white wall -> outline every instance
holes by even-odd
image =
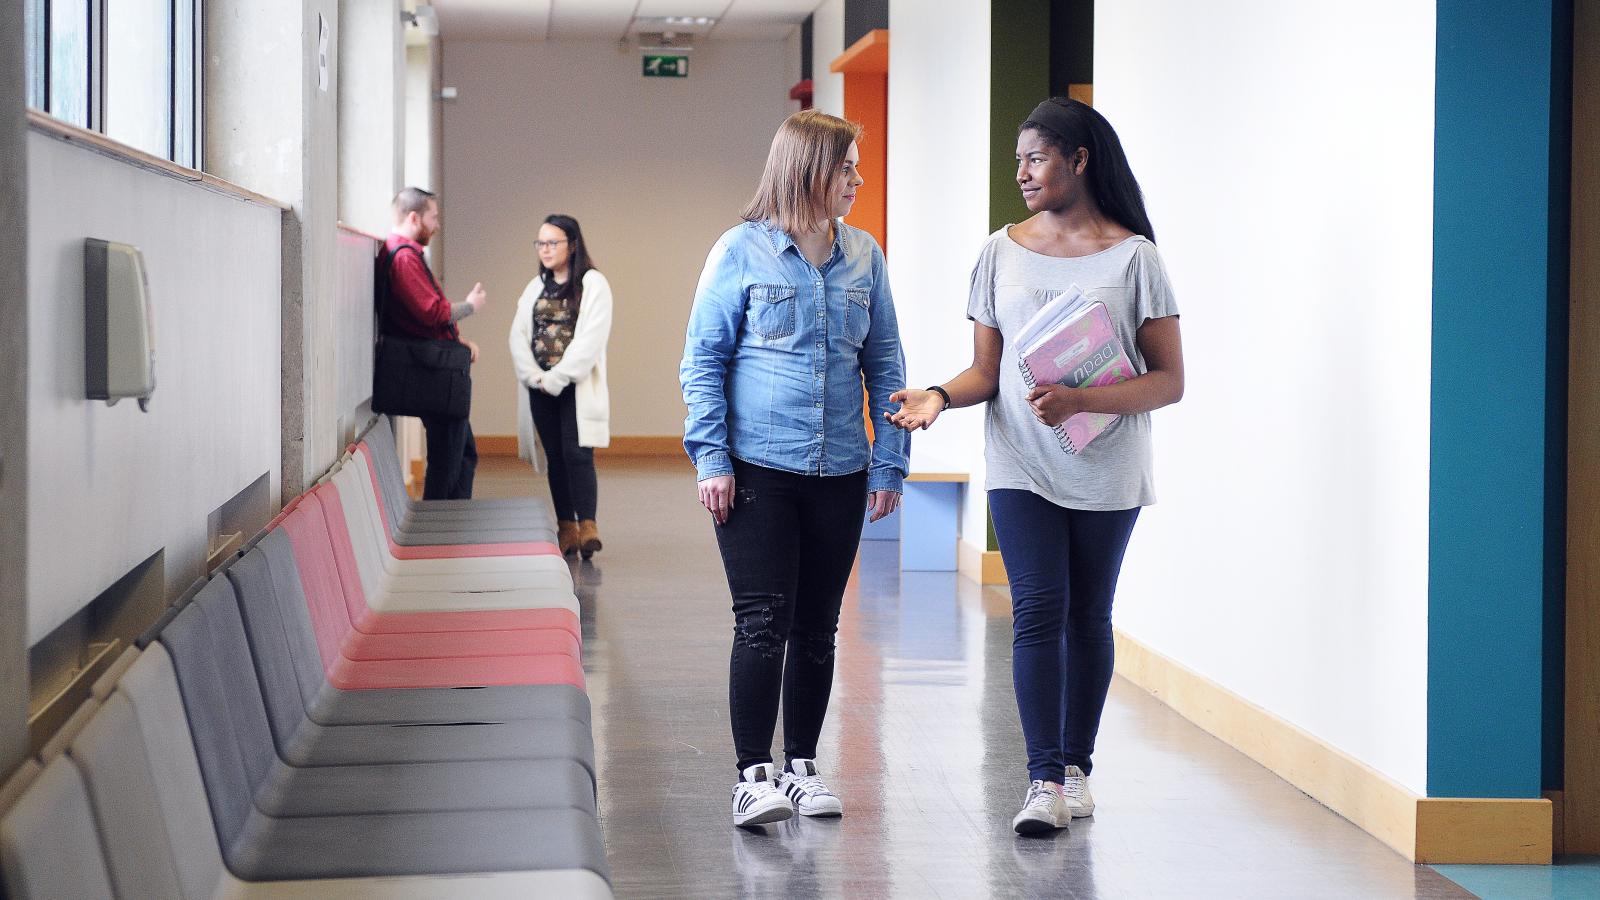
[[[844,13],[845,0],[826,0],[813,13],[812,69],[813,75],[813,106],[820,111],[837,116],[843,116],[844,100],[844,75],[830,72],[829,65],[844,52]]]
[[[283,378],[281,397],[284,486],[293,496],[310,485],[340,453],[334,340],[335,318],[329,299],[336,288],[335,235],[339,201],[337,147],[340,31],[337,0],[297,0],[293,3],[242,4],[227,0],[205,0],[202,18],[205,65],[203,79],[205,114],[203,169],[216,176],[287,203],[293,211],[283,222],[282,318]],[[319,76],[318,32],[325,24],[330,38],[326,86]]]
[[[338,338],[334,343],[337,378],[337,431],[341,449],[370,418],[374,359],[374,260],[381,244],[371,236],[346,228],[340,228],[337,234],[337,278],[333,301]]]
[[[375,234],[386,234],[391,224],[391,200],[402,185],[406,152],[406,50],[399,0],[340,0],[338,110],[338,221]]]
[[[1435,4],[1424,0],[1308,5],[1243,0],[1200,6],[1169,0],[1126,0],[1097,7],[1095,103],[1117,128],[1142,186],[1182,310],[1188,379],[1186,400],[1155,417],[1159,503],[1143,516],[1124,570],[1116,622],[1130,635],[1358,758],[1420,794],[1426,781],[1427,517]]]
[[[919,387],[951,379],[971,362],[972,326],[965,316],[971,268],[988,233],[990,14],[987,2],[956,5],[897,3],[890,5],[890,59],[887,168],[893,175],[888,201],[888,233],[894,237],[887,261],[907,358],[909,382]],[[928,471],[965,471],[973,476],[963,507],[963,539],[980,547],[985,544],[986,504],[981,490],[984,471],[981,408],[949,413],[932,429],[913,436],[913,468]]]
[[[405,110],[404,115],[405,143],[404,184],[432,190],[435,183],[433,175],[435,164],[433,149],[437,102],[434,98],[434,57],[432,48],[427,44],[406,46]]]
[[[206,547],[208,514],[266,473],[278,501],[280,445],[279,344],[281,211],[175,180],[36,133],[28,135],[28,289],[29,319],[27,583],[29,643],[37,641],[146,558],[164,548],[169,594],[201,574]],[[130,400],[112,406],[84,399],[83,241],[87,236],[132,243],[143,251],[154,309],[157,387],[148,414]]]
[[[613,435],[681,435],[684,410],[677,380],[685,324],[699,273],[715,237],[738,221],[736,214],[754,191],[774,130],[795,106],[787,97],[800,69],[796,41],[704,43],[694,51],[687,79],[643,79],[640,54],[611,42],[446,42],[443,52],[444,81],[460,90],[459,99],[444,105],[444,232],[450,253],[444,281],[448,296],[459,299],[479,280],[490,293],[489,307],[461,323],[463,334],[484,350],[475,372],[473,427],[478,434],[514,434],[518,393],[506,341],[517,298],[538,267],[532,245],[543,217],[558,212],[575,215],[615,293],[615,322],[608,353]]]

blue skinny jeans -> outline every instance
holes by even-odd
[[[991,513],[1011,588],[1014,620],[1013,659],[1014,686],[1027,750],[1030,779],[1061,782],[1066,766],[1077,766],[1087,775],[1091,770],[1096,737],[1113,672],[1112,604],[1124,554],[1140,510],[1090,511],[1062,508],[1028,491],[1007,489],[988,492]]]

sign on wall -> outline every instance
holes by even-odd
[[[687,55],[669,54],[644,54],[643,59],[643,77],[666,77],[685,78],[688,74],[688,59]]]
[[[331,41],[331,35],[329,25],[320,13],[318,19],[318,48],[317,53],[318,75],[318,85],[320,91],[327,92],[329,88],[330,74],[329,56]]]

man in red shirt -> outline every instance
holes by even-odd
[[[476,283],[463,302],[453,304],[442,293],[422,252],[441,227],[438,198],[431,192],[407,186],[393,200],[395,224],[383,250],[389,261],[388,279],[389,297],[381,326],[383,333],[415,338],[459,341],[469,347],[474,364],[478,358],[478,346],[460,337],[456,322],[479,310],[487,300],[482,283]],[[478,456],[468,418],[423,417],[428,452],[423,499],[470,499]]]

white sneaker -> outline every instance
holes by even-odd
[[[1031,784],[1022,809],[1013,820],[1013,830],[1020,835],[1067,828],[1071,819],[1071,814],[1067,807],[1058,786],[1041,780],[1035,780]]]
[[[752,765],[744,770],[742,780],[735,785],[732,792],[732,811],[733,823],[737,826],[757,825],[781,821],[791,818],[794,813],[794,807],[786,796],[774,785],[772,763]]]
[[[779,787],[795,805],[801,815],[811,817],[842,817],[843,810],[842,801],[827,787],[818,773],[814,760],[806,759],[791,760],[779,777]]]
[[[1062,797],[1073,818],[1082,818],[1092,816],[1095,810],[1095,804],[1087,784],[1087,777],[1078,766],[1067,766],[1061,788]]]

